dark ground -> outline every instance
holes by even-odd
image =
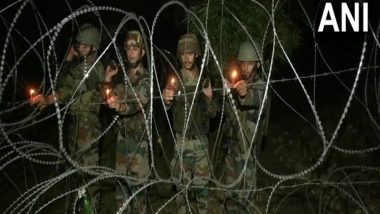
[[[354,98],[333,145],[337,147],[330,148],[322,162],[313,170],[296,179],[283,182],[270,198],[272,188],[279,180],[268,175],[259,169],[257,176],[257,189],[266,188],[256,193],[256,204],[263,214],[269,201],[269,213],[365,213],[360,207],[366,208],[369,213],[380,213],[379,163],[379,130],[374,124],[379,121],[375,80],[379,80],[375,69],[363,70],[355,95],[364,103],[365,107]],[[315,128],[315,119],[298,83],[293,81],[272,85],[285,101],[302,115],[304,120],[286,105],[272,92],[272,99],[268,135],[264,150],[258,152],[258,159],[264,168],[275,174],[284,175],[301,172],[316,164],[322,153],[324,146]],[[37,184],[60,174],[66,170],[68,165],[62,166],[49,166],[30,162],[23,157],[12,162],[0,171],[0,214],[4,211],[16,198]],[[331,75],[327,77],[317,78],[317,82],[315,100],[312,96],[328,141],[330,140],[344,109],[349,93],[336,78]],[[362,34],[316,34],[322,50],[334,70],[357,67],[363,40]],[[16,132],[25,139],[46,142],[58,149],[56,121],[54,117],[44,123]],[[164,179],[171,175],[167,164],[173,154],[173,143],[164,136],[161,144],[154,142],[155,165],[158,172]],[[302,75],[311,75],[313,60],[313,42],[311,36],[305,39],[303,44],[294,54],[295,65]],[[150,187],[149,192],[150,205],[155,211],[171,198],[174,193],[171,184],[160,184]],[[71,177],[55,185],[40,198],[35,207],[39,206],[65,192],[75,178]],[[158,41],[164,41],[159,45],[172,51],[176,49],[174,40],[178,38],[180,31],[167,32],[163,28]],[[1,122],[14,121],[27,117],[31,110],[29,105],[14,114],[1,115]],[[64,213],[64,207],[68,206],[65,200],[60,200],[45,208],[41,213]],[[273,79],[292,78],[295,76],[288,66],[282,64]],[[2,147],[7,143],[0,141],[0,167],[18,155],[4,156],[11,150]],[[139,3],[131,3],[130,8],[137,13],[149,13],[157,9],[161,3],[156,3],[149,9],[140,7]],[[366,65],[378,65],[372,54],[377,47],[370,43],[367,52]],[[351,72],[339,76],[348,87],[352,88],[355,73]],[[41,11],[48,14],[53,8],[65,7],[51,0]],[[33,72],[29,72],[21,83],[25,87],[25,83],[37,82],[39,78],[33,77]],[[220,202],[214,196],[210,203],[215,213],[220,213],[219,206]],[[177,213],[173,203],[169,203],[162,213]],[[317,58],[318,72],[328,72],[321,59]],[[310,96],[314,92],[312,80],[304,80]],[[368,148],[376,148],[368,152],[356,152],[351,150],[362,150]],[[40,119],[54,111],[51,109],[39,116]],[[222,165],[222,155],[218,160],[214,160],[217,166]],[[12,93],[7,93],[4,100],[11,100]],[[19,135],[11,135],[12,140],[19,140]],[[124,5],[119,1],[112,1],[117,6]],[[25,28],[30,32],[35,31],[26,24]],[[55,23],[57,18],[51,18],[50,24]],[[23,93],[24,88],[18,88],[18,93]],[[67,14],[62,9],[59,14]],[[1,102],[0,107],[4,108],[5,104]],[[11,16],[16,11],[10,11]],[[29,65],[23,68],[29,70]],[[217,168],[217,175],[221,168]],[[366,101],[366,92],[369,97]]]
[[[369,170],[364,167],[375,167],[379,165],[379,156],[377,151],[361,154],[347,154],[330,148],[324,161],[314,170],[298,179],[294,179],[284,182],[271,198],[270,205],[270,213],[304,213],[320,210],[324,205],[327,213],[361,213],[358,206],[343,192],[339,192],[340,188],[356,199],[360,196],[364,206],[368,209],[369,213],[375,213],[379,212],[378,200],[380,192],[378,190],[378,172]],[[267,142],[264,150],[258,153],[259,161],[266,169],[275,174],[284,175],[302,171],[315,164],[321,154],[323,148],[322,143],[314,129],[310,128],[312,118],[310,114],[303,114],[309,119],[309,123],[292,117],[292,113],[281,110],[279,101],[274,99],[272,103],[272,113],[270,117],[270,123]],[[34,163],[24,159],[20,159],[12,163],[2,171],[0,191],[3,196],[0,205],[0,210],[4,210],[8,206],[22,193],[37,184],[63,172],[62,166],[46,166]],[[363,118],[358,120],[357,114],[361,112],[354,103],[334,145],[347,149],[361,149],[373,147],[377,145],[371,130],[370,123]],[[170,160],[172,156],[172,144],[164,138],[160,144],[155,141],[155,166],[160,176],[167,178],[170,174],[166,158]],[[265,174],[262,170],[258,170],[257,183],[258,189],[268,187],[256,194],[256,203],[259,209],[264,213],[272,188],[279,180]],[[172,184],[160,184],[150,187],[149,192],[150,207],[155,211],[169,200],[174,194]],[[71,180],[67,180],[56,185],[42,195],[37,204],[42,205],[44,201],[57,196],[68,188],[67,183]],[[327,111],[322,111],[321,118],[330,118],[324,121],[325,132],[330,136],[330,130],[336,125],[339,114]],[[45,208],[42,213],[54,213],[66,206],[63,199]],[[216,213],[220,213],[220,201],[215,197],[211,199],[210,205]],[[177,213],[173,203],[169,203],[162,211],[162,213]],[[353,169],[339,170],[339,168],[348,166],[363,166],[362,169]],[[38,129],[34,129],[39,137],[44,133],[40,126]],[[350,188],[349,182],[364,182],[355,184]],[[299,184],[299,186],[284,187]],[[338,182],[345,183],[338,186]],[[215,173],[218,174],[219,167]]]

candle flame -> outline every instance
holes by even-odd
[[[110,89],[106,89],[106,95],[108,96],[110,92]]]
[[[175,78],[172,78],[171,81],[172,86],[175,82]]]
[[[30,89],[30,95],[32,95],[36,92],[35,91],[34,89]]]
[[[231,76],[232,74],[232,77],[234,80],[237,76],[238,75],[236,70],[233,70]]]

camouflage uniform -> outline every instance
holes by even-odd
[[[72,158],[77,161],[83,166],[93,166],[99,164],[98,143],[93,141],[102,133],[98,116],[99,107],[102,100],[98,85],[101,82],[104,69],[102,64],[99,62],[94,65],[93,69],[86,71],[86,68],[90,68],[94,61],[94,57],[90,57],[81,62],[67,64],[66,66],[71,67],[71,68],[67,75],[58,82],[57,89],[57,93],[59,94],[60,102],[69,102],[73,95],[74,97],[74,101],[70,106],[68,111],[71,116],[71,121],[68,125],[68,131],[69,135],[67,136],[69,151],[72,155]],[[90,194],[93,198],[94,206],[97,207],[98,200],[98,188],[96,183],[89,188]],[[87,80],[79,87],[80,83],[84,78],[85,72],[91,72]],[[79,86],[76,95],[74,92]]]
[[[122,103],[126,103],[128,107],[125,111],[119,112],[120,117],[117,123],[116,161],[116,171],[120,173],[131,177],[132,179],[126,183],[118,183],[116,186],[116,199],[119,205],[141,186],[142,179],[147,179],[149,172],[149,153],[147,128],[141,106],[144,110],[145,114],[149,114],[148,106],[149,100],[150,82],[148,72],[141,66],[139,70],[135,73],[138,75],[134,77],[128,73],[128,76],[136,96],[128,83],[126,90],[125,84],[117,84],[114,88],[113,93],[118,96]],[[145,191],[143,191],[136,196],[136,200],[132,201],[138,211],[132,211],[129,206],[128,210],[134,213],[146,213],[145,202]]]
[[[85,73],[85,67],[90,67],[91,63],[86,60],[75,65],[71,71],[58,83],[57,92],[60,97],[60,101],[65,102],[69,102],[72,96],[74,96],[74,101],[70,106],[69,111],[74,122],[69,124],[70,128],[69,145],[70,152],[74,154],[74,159],[77,160],[85,166],[98,165],[98,161],[99,159],[97,149],[97,144],[95,143],[90,146],[90,144],[94,139],[100,135],[100,125],[97,114],[102,100],[98,85],[101,82],[104,69],[102,63],[98,62],[93,68],[87,80],[79,87],[80,83],[84,77]],[[76,94],[74,93],[78,86],[79,88]]]
[[[244,175],[239,183],[232,188],[235,190],[253,190],[255,187],[255,167],[253,155],[253,152],[248,150],[257,124],[258,115],[263,96],[265,83],[259,78],[252,77],[247,83],[249,85],[248,92],[245,98],[238,97],[238,95],[233,91],[236,108],[238,115],[244,134],[244,140],[241,133],[238,122],[230,104],[226,108],[227,119],[226,124],[228,127],[227,137],[228,151],[225,159],[226,165],[224,178],[226,184],[234,183],[242,172],[245,162],[247,161],[247,167]],[[234,213],[239,213],[244,210],[243,207],[251,207],[245,204],[251,194],[248,191],[237,194],[230,192],[226,207],[229,212]],[[261,138],[261,132],[259,128],[253,142],[257,146]],[[248,161],[247,156],[249,156]]]
[[[104,78],[104,68],[101,62],[94,64],[96,59],[96,54],[93,53],[87,56],[65,63],[62,72],[63,77],[58,79],[56,91],[59,97],[60,102],[68,103],[71,99],[73,101],[70,105],[68,110],[71,120],[68,124],[68,130],[66,138],[68,142],[69,152],[74,160],[83,166],[95,166],[99,164],[98,142],[93,142],[101,133],[101,129],[98,114],[102,99],[100,91],[100,84]],[[99,32],[92,24],[85,24],[80,27],[80,31],[75,40],[80,43],[98,46]],[[97,184],[93,184],[88,189],[93,202],[92,209],[97,211],[99,200],[99,188]],[[89,74],[86,80],[80,85],[86,74]]]
[[[229,184],[234,183],[242,172],[245,164],[247,162],[246,170],[239,182],[226,195],[227,197],[225,207],[228,213],[253,213],[254,211],[253,206],[247,202],[253,203],[253,193],[251,192],[256,186],[256,175],[253,154],[253,147],[259,145],[262,137],[262,130],[259,126],[253,143],[252,150],[249,150],[250,144],[253,138],[254,131],[258,123],[259,110],[263,102],[263,97],[265,86],[265,84],[258,74],[253,74],[250,78],[246,80],[248,86],[247,95],[244,97],[240,97],[235,89],[232,90],[233,98],[243,133],[242,135],[238,121],[229,102],[226,106],[226,120],[225,124],[226,134],[226,143],[228,150],[225,159],[224,183]],[[240,190],[240,192],[234,192],[233,190]],[[258,59],[256,55],[253,59]]]
[[[177,190],[181,189],[193,179],[193,186],[201,186],[201,188],[194,188],[192,192],[195,193],[190,196],[190,200],[194,199],[194,195],[197,203],[197,208],[192,207],[192,212],[207,213],[208,201],[208,190],[206,186],[208,185],[209,171],[208,144],[208,140],[207,135],[209,131],[209,118],[214,117],[217,111],[216,103],[213,101],[207,102],[202,91],[202,86],[199,86],[199,91],[195,92],[197,80],[190,80],[183,76],[183,69],[180,73],[185,90],[183,91],[181,86],[177,87],[176,94],[179,94],[174,99],[171,107],[173,116],[173,128],[176,134],[176,141],[174,158],[171,163],[174,177],[178,178],[182,175],[181,186],[177,185]],[[181,194],[177,199],[177,205],[180,207],[178,213],[185,213],[188,208],[184,194]],[[188,112],[194,95],[196,96],[194,102],[191,113],[187,112],[185,113],[185,105]],[[184,126],[190,114],[190,119],[187,128],[186,133],[183,133]],[[179,152],[182,156],[182,167],[181,169]]]

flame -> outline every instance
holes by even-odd
[[[108,96],[110,92],[110,89],[106,89],[106,95]]]
[[[231,75],[234,80],[237,76],[238,75],[236,70],[233,70]]]
[[[34,89],[30,89],[29,94],[30,92],[30,100],[34,99],[33,98],[33,94],[35,93],[35,90]]]
[[[169,88],[170,90],[174,90],[175,84],[175,79],[173,76],[170,80]]]

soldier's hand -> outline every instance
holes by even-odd
[[[247,94],[248,90],[248,86],[246,81],[244,80],[239,80],[241,81],[237,82],[234,86],[236,89],[240,97],[245,97]]]
[[[174,95],[174,90],[166,89],[164,89],[162,93],[164,101],[166,105],[170,105],[172,103]]]
[[[115,67],[111,65],[108,65],[106,69],[105,81],[107,82],[111,82],[113,76],[115,76],[118,72],[119,69],[118,66],[115,66]]]
[[[202,88],[204,94],[209,101],[212,100],[213,94],[211,83],[208,79],[205,79],[202,84],[203,88],[203,90]]]
[[[119,96],[113,96],[108,99],[107,100],[107,104],[109,108],[113,109],[117,112],[119,112],[123,110],[122,106],[123,104],[121,103],[119,98],[117,97]]]
[[[75,45],[72,45],[67,55],[66,60],[66,61],[70,62],[75,58],[73,57],[77,57],[79,55],[77,51],[74,46]]]
[[[35,96],[30,100],[31,105],[35,105],[41,110],[45,108],[49,105],[51,104],[50,101],[49,97],[47,97],[41,94],[39,94]]]

